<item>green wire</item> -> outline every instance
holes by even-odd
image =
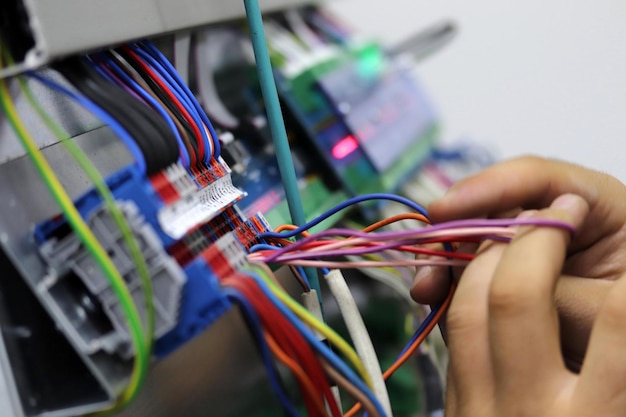
[[[143,336],[141,319],[126,284],[108,255],[93,234],[78,212],[72,201],[21,120],[18,115],[12,100],[5,80],[0,80],[0,106],[10,125],[32,161],[41,178],[72,228],[110,282],[128,322],[132,343],[136,353],[133,369],[128,387],[119,399],[118,404],[127,404],[137,390],[147,370],[146,346]],[[6,52],[4,47],[0,46],[0,67],[4,61],[3,56]]]
[[[306,223],[306,219],[303,208],[291,152],[279,100],[267,45],[261,11],[257,0],[244,0],[244,4],[254,53],[259,81],[267,112],[268,120],[274,144],[279,169],[285,190],[286,197],[293,224],[300,226]],[[320,307],[323,312],[321,292],[317,271],[313,268],[303,268],[312,288],[317,291]]]
[[[146,262],[136,238],[132,232],[128,223],[115,201],[114,197],[100,174],[79,146],[71,140],[67,140],[69,136],[45,111],[36,100],[29,85],[23,77],[17,77],[22,92],[31,106],[48,128],[65,147],[77,163],[84,171],[95,187],[119,229],[137,269],[143,288],[146,313],[146,328],[145,336],[146,352],[140,353],[147,356],[146,361],[148,360],[152,349],[155,321],[155,316],[153,300],[153,288]],[[129,393],[129,402],[136,396],[137,392]],[[145,371],[140,379],[140,386],[145,377]]]

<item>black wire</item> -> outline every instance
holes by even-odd
[[[134,70],[148,86],[150,90],[158,99],[167,108],[180,124],[185,131],[186,135],[189,140],[184,142],[193,148],[191,150],[187,145],[187,150],[194,153],[194,154],[198,160],[198,152],[197,143],[193,140],[195,134],[191,126],[182,114],[176,105],[171,101],[169,97],[143,68],[136,64],[136,63],[129,54],[125,54],[123,50],[116,51],[116,53],[124,58],[125,63],[123,65],[117,56],[111,52],[108,52],[108,57],[119,64],[120,68],[128,73],[124,68],[126,65],[130,65]],[[130,73],[129,76],[133,77]]]
[[[107,79],[103,78],[96,70],[83,62],[83,67],[86,72],[92,79],[96,83],[102,88],[104,95],[112,85],[125,96],[129,98],[131,103],[136,104],[135,108],[139,117],[143,117],[148,126],[152,127],[152,134],[156,136],[149,136],[147,138],[154,137],[156,141],[158,137],[165,146],[165,153],[162,155],[167,162],[164,168],[177,161],[179,154],[179,149],[176,137],[165,120],[163,120],[161,115],[149,106],[136,98],[125,90],[112,83]]]
[[[179,121],[186,131],[194,153],[198,162],[202,159],[198,151],[197,140],[202,140],[202,138],[198,138],[187,119],[182,114],[178,108],[152,77],[149,73],[145,71],[132,55],[127,53],[123,49],[119,49],[115,52],[123,57],[126,62],[131,66],[148,85],[161,101],[166,105]]]
[[[103,84],[103,80],[95,71],[87,69],[83,62],[78,59],[73,59],[58,66],[62,73],[74,84],[76,88],[107,111],[125,127],[137,142],[146,156],[148,173],[153,173],[165,168],[167,161],[167,149],[161,135],[145,117],[144,113],[140,111],[138,106],[124,90],[108,83]]]
[[[120,123],[136,141],[146,159],[147,171],[149,175],[161,171],[178,159],[178,147],[176,139],[165,121],[152,109],[118,86],[109,82],[78,58],[71,58],[58,63],[56,67],[80,92],[99,105]],[[173,147],[168,137],[168,132],[177,146]]]

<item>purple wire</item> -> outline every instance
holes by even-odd
[[[299,252],[296,254],[281,256],[276,261],[284,262],[293,260],[312,259],[323,257],[329,257],[351,255],[360,255],[379,252],[386,250],[393,249],[399,246],[406,245],[410,245],[416,243],[413,241],[398,241],[378,246],[365,247],[348,249],[337,249],[329,251],[309,252]]]
[[[414,240],[406,241],[397,241],[390,243],[377,246],[337,249],[328,251],[310,252],[299,252],[296,254],[285,254],[274,260],[274,262],[286,262],[296,260],[315,259],[325,257],[335,257],[351,255],[361,255],[380,252],[382,251],[396,249],[398,246],[420,244]],[[487,240],[491,240],[508,243],[511,239],[510,238],[497,235],[489,234],[490,235],[476,236]],[[437,256],[445,257],[445,253]],[[288,249],[291,245],[287,247]]]
[[[490,227],[534,226],[549,227],[554,227],[567,230],[572,234],[576,231],[573,226],[567,223],[553,220],[535,219],[472,219],[470,220],[457,220],[430,226],[422,229],[394,232],[382,232],[374,234],[350,229],[330,229],[308,237],[303,238],[284,248],[274,252],[264,259],[266,263],[272,263],[282,255],[287,252],[295,251],[304,245],[322,238],[335,236],[350,237],[358,237],[379,240],[410,238],[424,234],[441,231],[445,231],[457,228]]]

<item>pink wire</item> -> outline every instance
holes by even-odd
[[[408,259],[405,261],[369,261],[347,262],[324,261],[306,260],[293,261],[283,262],[287,265],[294,265],[308,267],[336,269],[363,268],[397,267],[426,266],[466,266],[470,261],[458,260],[436,260],[432,259],[414,260]]]
[[[309,249],[295,248],[301,251],[293,251],[294,244],[277,251],[262,251],[251,254],[250,258],[268,263],[282,263],[294,260],[328,257],[337,257],[351,255],[355,256],[393,249],[399,246],[420,244],[427,240],[438,239],[450,237],[482,237],[494,235],[507,238],[515,234],[515,229],[498,227],[481,227],[477,228],[462,228],[450,230],[441,230],[428,233],[419,233],[419,238],[412,239],[406,235],[403,240],[393,241],[387,243],[379,242],[379,238],[384,237],[382,233],[377,234],[373,233],[367,238],[357,238],[332,241],[327,245]],[[383,243],[378,246],[358,246],[369,243]],[[279,256],[275,256],[276,252],[280,252]]]
[[[308,243],[326,237],[342,236],[349,237],[360,237],[368,239],[382,240],[410,238],[412,239],[418,236],[431,236],[431,233],[445,231],[457,231],[449,234],[455,237],[459,235],[459,229],[468,228],[506,228],[514,226],[535,226],[554,227],[567,230],[571,233],[575,233],[575,229],[568,223],[550,220],[540,219],[525,219],[521,220],[511,219],[490,219],[482,220],[461,220],[444,223],[420,229],[397,232],[382,232],[373,234],[349,229],[332,229],[315,234],[297,241],[285,248],[275,251],[265,259],[267,263],[273,262],[277,259],[284,253],[294,251]],[[498,233],[491,233],[494,235],[500,234]],[[275,235],[269,233],[266,235]]]

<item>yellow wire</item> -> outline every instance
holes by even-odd
[[[140,317],[129,291],[122,277],[107,253],[100,244],[80,215],[72,201],[21,120],[18,115],[7,87],[5,80],[0,80],[0,97],[9,120],[16,131],[18,137],[26,149],[34,164],[70,223],[74,227],[77,234],[90,251],[105,273],[112,281],[113,287],[119,291],[118,296],[123,304],[130,308],[127,315],[129,319],[130,332],[135,350],[135,359],[129,385],[118,401],[125,404],[141,383],[143,371],[147,366],[147,360],[142,354],[145,350],[144,339],[136,335],[143,336]],[[5,61],[0,57],[0,66]]]
[[[320,321],[279,287],[268,275],[264,268],[251,264],[254,269],[263,279],[269,286],[271,291],[295,314],[312,328],[324,336],[334,345],[340,350],[361,376],[363,380],[369,387],[373,389],[373,385],[371,379],[358,355],[350,345],[339,335],[331,328],[324,323]]]

